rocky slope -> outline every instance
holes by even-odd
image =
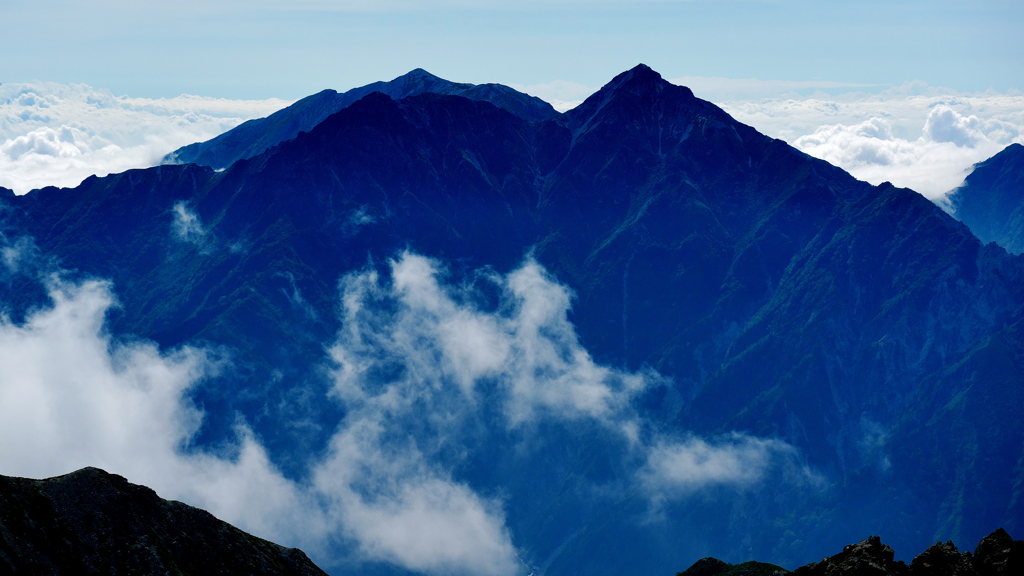
[[[283,547],[243,532],[203,511],[178,502],[160,499],[151,489],[129,483],[122,477],[94,468],[86,468],[64,476],[40,480],[0,476],[0,573],[62,576],[129,574],[139,576],[236,574],[278,576],[326,576],[301,550]]]

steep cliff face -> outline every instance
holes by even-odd
[[[975,166],[962,185],[951,193],[950,199],[956,218],[963,222],[984,242],[995,242],[1014,255],[1024,253],[1024,145],[1012,144],[995,156]]]
[[[326,575],[298,549],[286,548],[248,534],[200,510],[178,502],[163,500],[150,489],[127,482],[124,478],[92,467],[63,476],[42,480],[0,476],[0,572],[7,574],[87,575],[128,574],[143,576],[172,574],[187,575],[232,574],[310,576]]]

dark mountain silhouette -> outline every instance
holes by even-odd
[[[321,451],[342,410],[319,400],[331,387],[323,368],[324,347],[337,333],[338,277],[409,249],[445,262],[455,283],[486,267],[506,273],[530,254],[576,294],[571,319],[586,347],[600,363],[636,370],[651,366],[669,379],[640,398],[638,409],[664,431],[713,436],[738,431],[791,443],[821,480],[816,488],[779,482],[747,490],[734,499],[694,498],[650,521],[649,501],[636,492],[593,489],[626,481],[608,444],[569,430],[545,432],[550,448],[509,463],[480,454],[458,471],[467,482],[506,494],[507,522],[527,562],[550,574],[670,571],[685,557],[758,557],[789,566],[804,563],[862,534],[880,531],[901,549],[921,549],[936,539],[975,541],[994,525],[1013,527],[1024,519],[1021,472],[1024,354],[1024,260],[982,243],[965,227],[915,192],[886,185],[875,187],[758,132],[642,65],[620,75],[574,110],[544,119],[511,112],[487,102],[429,92],[398,100],[373,92],[290,139],[219,172],[196,165],[169,165],[87,180],[74,190],[49,188],[3,200],[9,237],[26,234],[62,266],[113,280],[122,308],[109,319],[112,331],[152,338],[164,346],[204,341],[232,350],[232,371],[194,393],[208,415],[199,442],[212,443],[229,436],[237,413],[247,417],[279,466],[301,476],[303,455]],[[186,209],[202,227],[189,236],[175,233],[175,216]],[[24,291],[10,297],[24,309],[45,296]],[[281,426],[300,415],[319,427]]]
[[[214,574],[321,576],[325,574],[298,549],[286,548],[248,534],[199,509],[174,501],[163,500],[148,488],[130,483],[122,477],[94,468],[86,468],[67,475],[41,480],[0,476],[0,573],[9,574],[87,575],[130,574],[139,576],[173,574],[196,576]]]
[[[1012,144],[986,161],[977,164],[961,186],[952,192],[950,197],[955,217],[964,223],[984,242],[995,242],[1010,252],[1016,254],[1024,253],[1024,145]]]
[[[551,119],[559,115],[547,102],[498,84],[485,84],[479,85],[449,82],[421,69],[416,69],[389,82],[376,82],[341,93],[329,89],[305,98],[265,118],[250,120],[233,129],[210,140],[185,146],[167,155],[163,163],[179,164],[194,163],[219,169],[229,166],[238,160],[254,156],[281,142],[294,138],[299,132],[308,131],[328,117],[373,92],[381,92],[396,100],[425,93],[461,96],[473,100],[489,102],[528,120],[537,121]]]
[[[1007,576],[1020,573],[1024,568],[1024,541],[1014,540],[1000,527],[981,540],[974,551],[960,553],[952,542],[938,542],[914,558],[910,565],[895,559],[895,551],[876,535],[858,543],[845,546],[842,552],[801,567],[792,572],[777,566],[753,561],[737,565],[729,564],[714,558],[704,558],[676,576],[783,576],[789,574],[801,576]]]

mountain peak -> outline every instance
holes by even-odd
[[[635,77],[640,76],[648,76],[652,78],[660,79],[662,78],[660,74],[645,64],[639,63],[637,66],[619,75],[631,75]]]
[[[641,62],[637,66],[618,75],[609,82],[606,86],[616,89],[624,88],[633,89],[654,89],[659,91],[669,86],[677,88],[681,88],[688,97],[695,98],[692,92],[689,88],[673,84],[664,79],[661,74]]]
[[[458,87],[469,86],[469,85],[452,82],[436,76],[421,68],[417,68],[396,78],[389,83],[376,83],[368,86],[378,86],[390,96],[402,98],[424,92],[445,92],[450,91]],[[397,85],[397,94],[394,89],[388,90],[388,84]]]
[[[485,101],[530,121],[543,121],[558,117],[559,113],[545,101],[497,84],[478,85],[452,82],[436,76],[421,68],[416,68],[387,82],[376,82],[341,93],[329,89],[308,97],[263,119],[251,120],[208,141],[187,145],[167,155],[163,162],[174,164],[195,163],[216,168],[226,168],[241,158],[251,158],[282,142],[293,138],[303,131],[307,132],[331,115],[349,106],[371,93],[380,92],[396,100],[427,93],[462,96],[471,100]]]
[[[617,75],[597,92],[585,101],[578,109],[587,109],[588,103],[598,109],[603,108],[608,101],[628,95],[631,99],[638,97],[645,99],[660,97],[663,93],[668,92],[675,97],[680,99],[698,101],[689,88],[678,86],[667,81],[657,72],[646,65],[641,63],[631,69]]]
[[[455,86],[460,85],[460,83],[449,81],[434,74],[422,68],[415,68],[407,73],[396,78],[391,82],[399,82],[403,80],[410,81],[414,81],[424,83],[428,83],[432,85],[450,85]]]
[[[660,114],[664,112],[666,105],[672,110],[671,114],[676,115],[691,116],[695,113],[713,115],[725,121],[728,115],[713,105],[695,97],[689,88],[673,84],[667,81],[657,72],[644,64],[639,64],[633,68],[619,74],[579,106],[568,112],[574,131],[578,134],[588,131],[599,123],[601,117],[611,114],[617,117],[634,114],[643,111],[661,110]],[[619,118],[612,123],[622,125]]]

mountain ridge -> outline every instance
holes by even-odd
[[[449,82],[418,68],[389,82],[376,82],[341,93],[328,89],[307,97],[265,118],[250,120],[233,129],[210,140],[185,146],[165,156],[162,162],[166,164],[195,163],[219,169],[226,168],[236,161],[254,156],[279,143],[293,138],[303,131],[308,131],[331,115],[349,106],[370,93],[381,92],[397,100],[424,93],[434,93],[463,96],[472,100],[486,101],[530,120],[539,121],[554,118],[559,114],[546,102],[498,84],[485,84],[479,85]]]
[[[735,565],[710,557],[699,560],[684,572],[678,572],[676,576],[783,576],[789,574],[804,576],[848,575],[855,576],[998,576],[1015,574],[1024,568],[1024,541],[1012,539],[1004,529],[998,528],[979,542],[973,552],[960,552],[951,541],[935,543],[926,550],[914,557],[910,564],[895,559],[895,551],[875,535],[858,543],[845,546],[842,552],[790,571],[775,565],[753,561]]]

